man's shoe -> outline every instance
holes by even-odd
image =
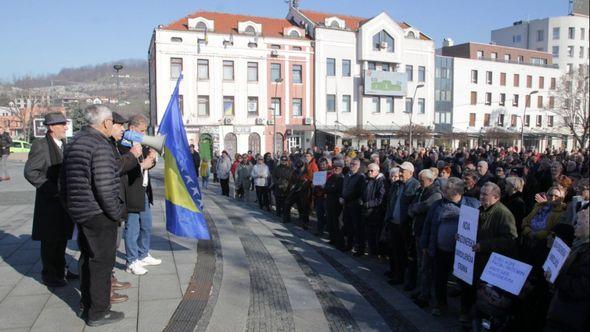
[[[65,287],[67,284],[68,283],[64,280],[66,279],[46,279],[48,280],[43,280],[43,282],[47,287],[51,287],[56,288]]]
[[[431,313],[432,315],[437,317],[441,316],[441,309],[437,307],[436,307],[432,309]]]
[[[163,260],[152,257],[148,252],[148,255],[144,258],[139,261],[143,266],[154,266],[159,265],[163,262],[161,261]]]
[[[112,290],[122,290],[127,289],[131,287],[131,283],[129,282],[123,282],[119,281],[116,279],[115,279],[111,281],[111,286]]]
[[[127,272],[136,275],[143,275],[147,273],[149,271],[148,270],[144,268],[139,260],[136,260],[127,266],[126,271]]]
[[[128,296],[123,294],[115,293],[117,292],[112,291],[110,297],[110,302],[111,304],[120,303],[124,302],[128,300]]]
[[[72,272],[68,270],[66,273],[65,278],[67,280],[75,280],[79,279],[79,275]]]
[[[86,320],[86,324],[89,326],[101,326],[107,324],[114,323],[123,320],[125,316],[123,312],[121,312],[109,310],[105,315],[105,316],[101,318],[96,320],[92,320],[88,319]]]

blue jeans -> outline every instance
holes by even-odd
[[[144,211],[137,213],[129,213],[128,218],[125,224],[125,230],[124,235],[126,255],[126,259],[129,264],[139,259],[140,260],[148,256],[150,245],[150,240],[152,224],[152,216],[149,201],[147,195],[145,197],[145,207]]]
[[[208,177],[203,176],[202,179],[202,187],[205,189],[209,188],[208,187],[209,177],[207,176]]]

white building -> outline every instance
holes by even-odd
[[[400,140],[395,133],[403,126],[409,124],[410,116],[405,111],[413,108],[413,123],[425,126],[431,126],[433,121],[434,99],[434,42],[427,36],[405,23],[396,23],[386,12],[369,19],[351,16],[322,13],[291,7],[287,18],[307,31],[315,43],[315,109],[316,141],[318,146],[333,146],[335,140],[338,145],[355,145],[368,144],[367,139],[360,139],[349,133],[363,129],[376,133],[376,146],[395,144]],[[372,91],[366,87],[365,78],[370,82],[377,79],[380,85],[387,81],[396,85],[396,91]]]
[[[559,147],[572,144],[568,139],[568,131],[562,127],[560,115],[555,112],[556,102],[554,95],[562,72],[551,64],[551,54],[535,51],[486,44],[467,43],[459,45],[451,46],[441,48],[441,56],[436,56],[435,125],[442,142],[456,147],[462,143],[472,147],[486,142],[508,146],[521,146],[521,130],[524,130],[524,147],[535,148],[541,151],[548,147]],[[530,59],[538,59],[542,64],[532,64]],[[505,56],[520,62],[504,61]]]
[[[564,73],[580,68],[580,65],[588,63],[590,55],[589,48],[589,21],[588,16],[579,15],[552,17],[527,21],[519,21],[510,26],[491,31],[491,42],[495,44],[548,52],[553,55],[554,61]]]

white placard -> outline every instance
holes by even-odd
[[[475,254],[471,248],[476,244],[477,233],[479,214],[479,210],[465,205],[461,206],[458,225],[457,238],[455,249],[455,255],[453,267],[453,274],[457,277],[470,285],[473,285],[473,277]]]
[[[481,276],[481,280],[485,281],[490,284],[498,287],[506,291],[518,296],[532,268],[531,265],[513,259],[494,252],[490,257]]]
[[[318,171],[313,174],[313,186],[324,186],[327,180],[327,171]]]
[[[543,269],[545,272],[550,271],[550,283],[554,283],[571,250],[559,237],[556,237],[553,243],[552,247],[544,264],[543,265]]]

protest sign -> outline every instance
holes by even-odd
[[[479,214],[479,210],[465,205],[461,206],[458,225],[457,238],[455,249],[455,255],[453,269],[453,274],[460,279],[471,285],[473,284],[473,276],[475,253],[472,249],[476,242]]]
[[[548,255],[547,259],[543,265],[543,269],[545,272],[550,271],[550,277],[549,282],[554,283],[560,271],[570,252],[570,248],[557,236],[554,241],[551,249]]]
[[[327,171],[318,171],[313,174],[313,186],[324,186],[327,180]]]
[[[518,296],[532,268],[531,265],[518,261],[494,252],[490,257],[481,276],[481,280],[485,281],[490,284],[498,287],[506,291]]]

